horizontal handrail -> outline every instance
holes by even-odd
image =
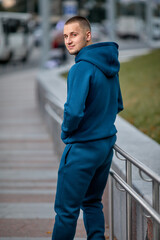
[[[114,148],[117,152],[118,152],[124,157],[128,160],[134,165],[138,168],[140,169],[146,174],[158,183],[160,184],[160,176],[153,171],[141,162],[128,154],[128,153],[123,150],[118,146],[115,143]]]
[[[123,180],[113,169],[110,169],[110,174],[124,189],[139,203],[157,222],[158,223],[160,224],[160,214],[157,213],[144,199]]]

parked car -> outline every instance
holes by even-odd
[[[29,14],[21,13],[1,12],[0,13],[0,62],[7,62],[11,60],[16,60],[27,61],[28,58],[33,46],[33,39],[32,34],[29,23],[31,19],[31,15]]]
[[[142,20],[136,17],[132,16],[122,16],[117,19],[116,29],[117,35],[121,38],[133,38],[138,39],[140,38],[142,33],[143,33],[144,24]]]

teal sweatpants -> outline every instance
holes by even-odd
[[[116,136],[112,136],[114,137],[89,142],[79,143],[67,144],[64,150],[61,160],[58,173],[58,177],[56,197],[55,202],[55,210],[56,214],[54,227],[53,229],[52,240],[73,240],[75,235],[78,216],[81,208],[83,211],[83,218],[88,240],[100,240],[105,239],[104,234],[105,228],[102,202],[101,202],[104,189],[105,188],[112,160],[113,152],[113,146],[116,140]]]

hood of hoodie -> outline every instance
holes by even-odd
[[[112,77],[116,75],[119,71],[120,67],[120,64],[118,60],[118,44],[117,44],[113,42],[102,42],[100,43],[92,44],[83,48],[77,55],[75,59],[75,61],[76,63],[80,61],[85,61],[89,62],[93,64],[97,67],[108,77]]]

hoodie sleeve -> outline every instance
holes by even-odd
[[[75,131],[78,127],[80,122],[84,115],[85,108],[85,104],[89,89],[89,84],[91,76],[91,71],[92,73],[91,67],[85,62],[79,62],[72,67],[69,73],[67,81],[67,100],[64,106],[64,116],[62,125],[61,130],[62,128],[61,138],[63,141],[71,135],[73,131]]]

